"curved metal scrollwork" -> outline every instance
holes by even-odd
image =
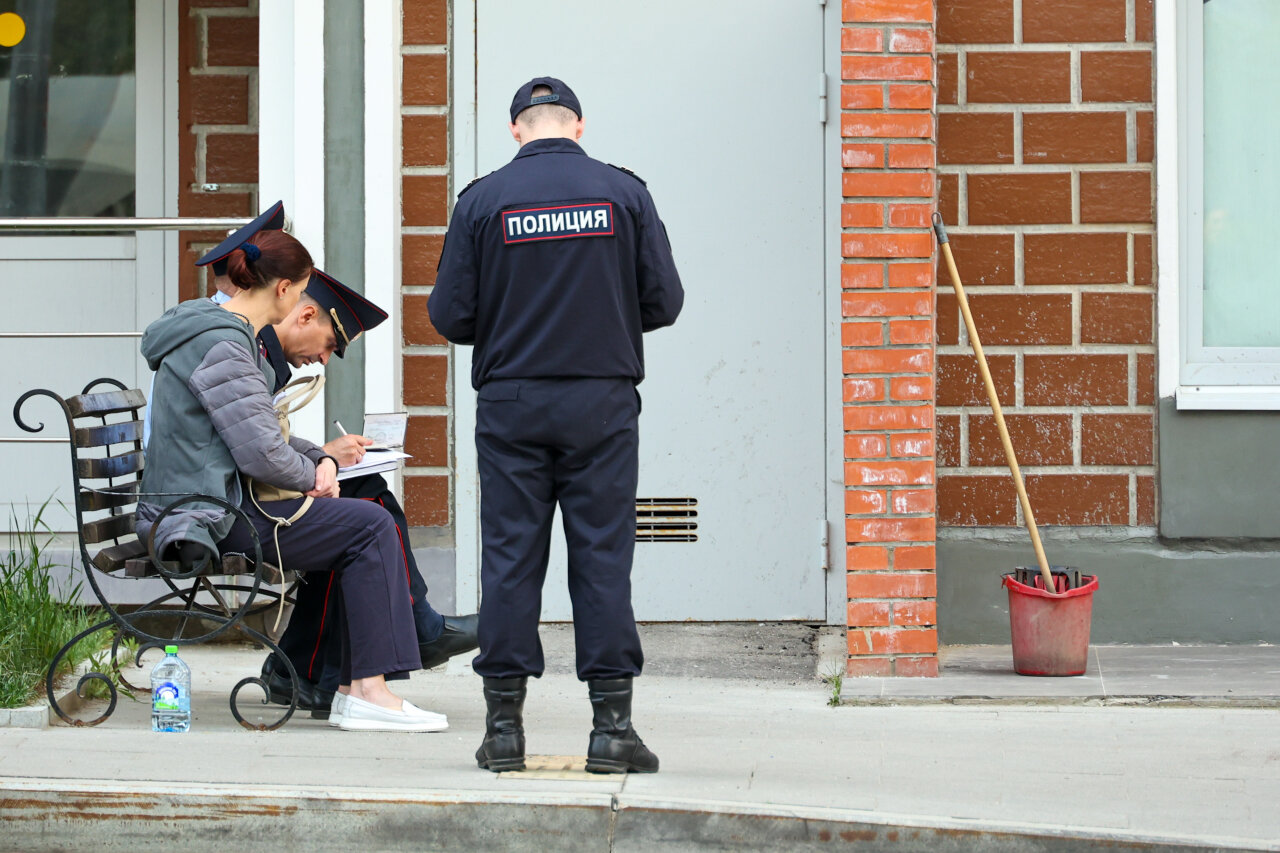
[[[33,427],[22,419],[20,412],[23,405],[28,399],[37,396],[45,396],[54,400],[62,409],[69,424],[72,418],[70,412],[65,402],[60,396],[46,389],[32,389],[21,395],[15,403],[13,413],[14,420],[19,427],[25,431],[35,433],[42,432],[46,425],[42,422]]]
[[[273,731],[283,726],[291,717],[296,709],[300,683],[297,673],[289,657],[282,652],[278,646],[264,635],[245,626],[241,626],[242,631],[268,648],[274,655],[275,661],[284,663],[288,671],[292,688],[290,705],[279,719],[269,725],[264,723],[254,724],[247,721],[241,714],[237,704],[237,698],[241,689],[250,684],[256,684],[263,692],[262,706],[267,706],[271,702],[268,686],[262,678],[255,676],[244,678],[233,687],[230,697],[231,714],[241,726],[252,731]]]
[[[114,620],[105,620],[80,633],[58,651],[46,675],[46,691],[50,705],[59,718],[71,726],[90,727],[99,725],[112,716],[118,706],[119,694],[117,682],[131,692],[149,692],[148,688],[132,685],[123,678],[117,658],[121,636]],[[75,691],[82,701],[86,701],[86,690],[89,684],[96,681],[106,685],[109,695],[107,707],[98,716],[87,720],[73,715],[58,702],[55,684],[55,674],[61,661],[76,644],[94,633],[116,627],[117,634],[112,644],[110,672],[91,671],[84,674],[78,680]],[[278,719],[256,723],[248,721],[237,704],[241,690],[252,683],[263,691],[261,706],[270,705],[270,694],[266,683],[259,676],[244,678],[232,688],[229,699],[232,716],[242,727],[254,731],[273,731],[285,725],[296,710],[300,681],[293,664],[276,643],[261,633],[241,624],[240,630],[274,654],[276,662],[282,661],[287,669],[292,689],[290,705],[283,707]],[[134,666],[141,669],[144,653],[174,643],[174,640],[143,642],[132,655]],[[154,611],[151,616],[181,619],[187,615],[180,611]],[[211,615],[212,620],[231,625],[232,617]]]
[[[94,380],[85,385],[80,394],[89,394],[97,385],[109,385],[120,390],[128,390],[127,386],[118,380],[108,377],[103,377]]]
[[[87,672],[77,681],[76,694],[81,700],[85,698],[87,685],[92,681],[100,681],[105,683],[110,693],[109,705],[101,715],[91,720],[85,720],[69,715],[58,702],[55,690],[55,675],[59,668],[60,662],[74,646],[87,637],[101,630],[117,627],[114,620],[107,619],[83,631],[68,642],[55,654],[46,674],[46,692],[51,707],[60,719],[71,725],[79,727],[98,725],[110,717],[117,707],[118,693],[113,677],[105,673],[95,672]],[[114,664],[114,653],[112,659]]]
[[[127,636],[120,626],[116,626],[115,634],[112,640],[110,655],[113,662],[113,673],[118,683],[131,693],[138,692],[146,688],[131,683],[126,677],[119,664],[119,654],[121,645]],[[140,654],[135,655],[134,668],[142,668]]]
[[[155,536],[164,520],[179,508],[188,504],[213,504],[241,517],[252,527],[247,516],[239,508],[224,500],[213,496],[194,494],[181,496],[164,507],[152,523],[146,542],[151,561],[162,576],[176,580],[183,580],[197,577],[208,572],[216,555],[212,555],[206,550],[204,560],[185,567],[178,561],[162,560],[155,550]],[[257,554],[257,562],[261,561],[260,545]],[[146,493],[140,493],[140,496],[154,496]],[[170,495],[153,495],[167,497]]]

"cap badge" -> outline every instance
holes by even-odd
[[[339,318],[336,309],[330,307],[329,312],[334,327],[341,336],[345,342],[344,347],[354,343],[360,336],[362,332],[357,332],[354,337],[349,336]]]

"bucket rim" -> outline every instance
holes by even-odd
[[[1099,588],[1098,576],[1082,573],[1081,577],[1089,579],[1079,587],[1069,590],[1064,593],[1051,593],[1040,588],[1026,585],[1015,580],[1013,571],[1002,575],[1002,585],[1007,588],[1011,593],[1054,600],[1059,600],[1077,597],[1090,596]]]

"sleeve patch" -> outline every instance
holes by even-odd
[[[613,208],[610,202],[600,202],[561,206],[528,208],[501,212],[504,243],[511,244],[543,240],[598,236],[612,236],[614,232]]]

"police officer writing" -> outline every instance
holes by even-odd
[[[257,338],[263,353],[275,372],[274,394],[289,382],[293,368],[317,362],[327,365],[332,355],[341,358],[363,333],[385,321],[387,313],[327,273],[316,269],[297,306],[282,322],[262,328]],[[290,657],[303,684],[297,706],[317,718],[329,718],[337,687],[340,656],[336,587],[332,574],[302,585],[289,624],[278,645]],[[409,527],[402,508],[380,473],[340,479],[340,497],[368,500],[386,509],[399,531],[400,554],[409,589],[423,669],[431,668],[477,647],[475,613],[467,616],[442,616],[428,603],[427,586],[409,545]],[[372,440],[361,435],[342,435],[323,446],[342,468],[359,462]],[[264,661],[263,674],[273,701],[289,704],[290,685],[287,670],[272,654]],[[341,724],[340,708],[329,724]]]
[[[631,725],[632,681],[642,671],[643,655],[632,608],[630,577],[635,539],[639,397],[636,387],[644,377],[642,333],[673,324],[683,304],[683,292],[666,233],[643,181],[627,171],[590,158],[577,143],[585,126],[574,91],[557,79],[542,76],[519,88],[511,105],[509,131],[520,147],[512,162],[461,191],[449,226],[429,310],[433,324],[450,342],[474,345],[472,384],[478,391],[476,438],[481,494],[482,559],[479,655],[472,665],[483,681],[487,709],[485,737],[476,755],[479,767],[493,771],[524,769],[525,745],[522,717],[528,676],[539,677],[545,668],[538,630],[554,509],[560,505],[566,538],[578,677],[587,684],[595,722],[588,743],[588,772],[656,772],[659,763]]]

